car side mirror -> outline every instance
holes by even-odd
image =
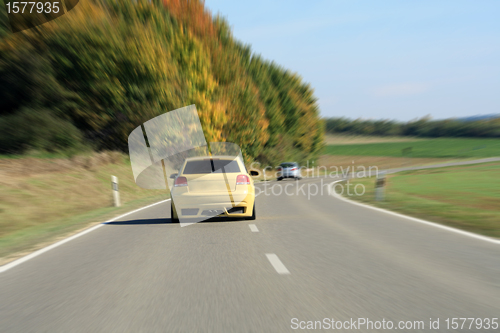
[[[176,178],[178,174],[176,173],[172,174],[170,176],[171,180],[172,179]]]
[[[249,174],[253,177],[256,177],[260,175],[260,172],[257,170],[250,170]]]

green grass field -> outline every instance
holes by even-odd
[[[443,138],[433,139],[405,142],[391,142],[375,143],[357,144],[329,145],[325,147],[324,153],[330,155],[380,156],[403,157],[428,158],[480,158],[500,156],[500,139],[494,139]],[[411,152],[402,153],[405,148],[411,148]]]
[[[385,200],[381,202],[375,201],[374,178],[354,179],[349,182],[354,185],[360,183],[365,185],[366,193],[361,196],[352,196],[348,198],[368,203],[383,208],[403,213],[412,216],[425,219],[469,231],[489,236],[500,238],[500,162],[475,165],[402,172],[389,176],[385,194]]]

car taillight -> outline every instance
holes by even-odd
[[[294,167],[290,169],[292,170],[290,171],[293,171],[298,170],[296,169],[298,168]]]
[[[236,180],[236,184],[239,185],[250,184],[249,177],[245,175],[238,175]]]
[[[188,178],[184,177],[180,176],[182,177],[176,177],[174,184],[174,187],[187,186],[188,186],[187,179]]]

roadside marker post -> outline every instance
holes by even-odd
[[[121,206],[120,202],[120,198],[118,186],[118,178],[115,176],[111,176],[112,187],[113,197],[114,206],[117,207]]]
[[[383,173],[378,177],[377,178],[375,186],[375,200],[378,201],[383,201],[385,196],[384,189],[386,181],[385,173],[384,175]]]

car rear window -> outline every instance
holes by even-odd
[[[233,160],[219,160],[213,159],[214,164],[214,168],[216,173],[224,172],[227,173],[239,173],[240,171],[239,165],[238,165],[237,161]]]
[[[282,163],[280,166],[284,168],[291,168],[297,166],[293,163]]]
[[[212,159],[213,165],[209,159],[206,160],[188,161],[182,173],[185,174],[206,174],[214,172],[217,173],[225,172],[226,173],[240,173],[240,168],[236,160],[226,160]]]
[[[186,164],[183,171],[183,174],[207,174],[212,172],[212,167],[211,163],[209,159],[205,160],[188,161]]]

